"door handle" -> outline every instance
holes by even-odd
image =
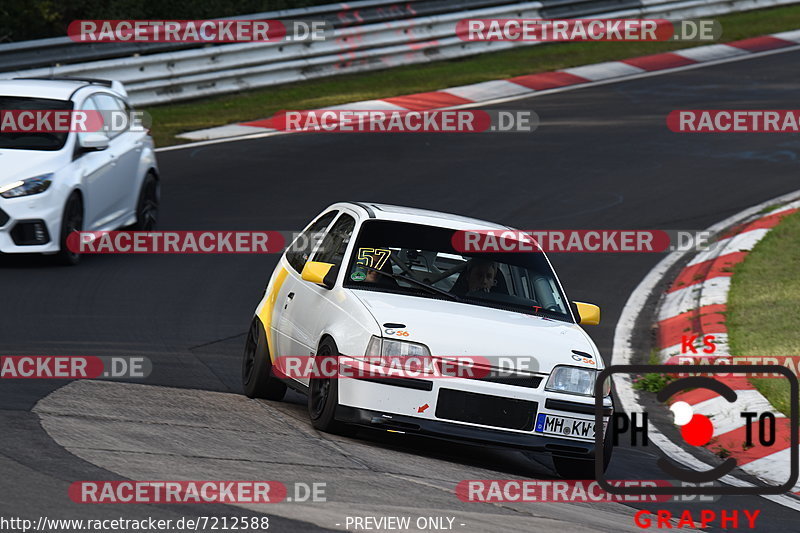
[[[294,291],[287,294],[287,299],[284,306],[284,310],[286,310],[288,307],[289,302],[292,300],[295,295]]]

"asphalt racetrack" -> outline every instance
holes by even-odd
[[[546,461],[530,461],[524,454],[366,431],[353,439],[317,433],[308,422],[302,397],[292,392],[283,403],[252,401],[240,396],[240,358],[249,321],[278,255],[107,255],[86,257],[76,269],[55,267],[39,257],[2,259],[0,342],[3,355],[145,355],[153,360],[154,372],[144,383],[1,380],[0,389],[0,508],[5,516],[39,517],[44,509],[55,518],[223,516],[268,514],[273,531],[341,530],[348,515],[453,516],[455,531],[637,531],[631,516],[643,504],[485,504],[460,502],[452,489],[462,479],[555,478]],[[679,134],[668,131],[664,117],[674,109],[790,109],[796,107],[800,51],[792,50],[729,63],[513,101],[492,108],[535,110],[542,122],[533,134],[296,134],[186,148],[158,154],[163,180],[161,230],[297,230],[324,207],[338,200],[373,201],[433,209],[496,221],[526,229],[701,229],[760,202],[800,188],[800,138],[786,134]],[[327,484],[327,503],[284,503],[247,509],[221,505],[76,505],[66,493],[73,480],[142,479],[268,479]],[[601,305],[602,325],[588,329],[604,356],[610,354],[614,325],[629,294],[663,255],[658,254],[550,254],[569,298]],[[761,509],[757,531],[790,531],[796,528],[798,512],[758,497],[726,497],[705,509]],[[658,477],[655,454],[617,448],[608,477],[618,479]],[[698,504],[648,506],[679,511]]]

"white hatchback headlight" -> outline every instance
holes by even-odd
[[[404,357],[408,356],[425,357],[430,357],[430,350],[424,345],[416,343],[409,342],[390,339],[382,339],[382,355],[390,357]]]
[[[370,340],[365,354],[368,360],[373,361],[380,360],[384,366],[403,366],[403,360],[409,358],[418,358],[423,367],[425,372],[433,372],[432,359],[429,348],[422,344],[373,336]]]
[[[16,181],[0,187],[0,195],[4,198],[13,198],[32,195],[41,193],[47,190],[51,186],[53,173],[43,175]]]
[[[594,395],[595,380],[598,374],[597,370],[571,366],[556,366],[548,379],[545,389],[550,391],[590,396]],[[610,391],[610,384],[608,381],[604,386],[604,396],[607,396]]]

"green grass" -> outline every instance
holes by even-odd
[[[637,374],[633,379],[633,388],[639,390],[656,393],[658,392],[668,384],[676,379],[674,376],[657,373]],[[658,348],[652,348],[648,360],[648,364],[653,365],[658,365],[663,364],[660,358]]]
[[[781,204],[773,204],[775,205],[770,205],[761,209],[758,214],[765,214],[769,213],[778,209],[783,205]]]
[[[311,109],[357,101],[430,91],[461,85],[565,68],[604,61],[616,60],[696,46],[704,43],[644,42],[601,42],[597,43],[565,43],[529,46],[456,60],[396,68],[373,72],[313,80],[181,103],[144,108],[153,118],[152,134],[158,147],[184,142],[174,137],[178,133],[243,121],[265,118],[280,110],[295,109]],[[800,28],[800,4],[728,15],[718,18],[723,28],[722,42]]]
[[[760,241],[742,263],[735,267],[729,296],[727,322],[731,352],[737,356],[775,356],[800,355],[800,256],[800,212],[786,218]],[[785,379],[780,378],[752,379],[757,389],[780,411],[788,416],[790,411],[789,388]]]

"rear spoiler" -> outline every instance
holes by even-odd
[[[25,77],[13,78],[16,80],[37,80],[60,81],[74,81],[97,85],[102,85],[109,88],[125,97],[129,96],[121,81],[94,78],[74,77],[63,77],[53,76],[51,77]]]

